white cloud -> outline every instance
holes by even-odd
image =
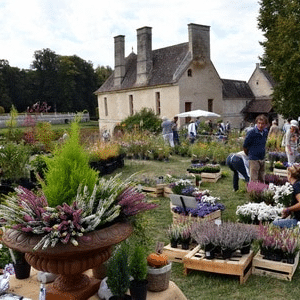
[[[94,66],[101,65],[110,65],[113,69],[114,59],[114,42],[113,37],[120,34],[125,35],[126,55],[130,53],[133,48],[136,53],[136,29],[145,26],[152,26],[153,49],[156,49],[188,41],[188,29],[187,24],[194,23],[211,26],[211,58],[218,72],[222,78],[227,78],[248,80],[262,51],[258,41],[263,39],[257,28],[257,20],[259,4],[252,0],[234,1],[212,0],[185,1],[179,0],[159,0],[137,1],[112,0],[108,1],[88,0],[25,0],[2,0],[0,4],[0,24],[1,28],[0,37],[0,59],[7,59],[11,66],[16,66],[20,68],[29,68],[33,58],[34,51],[48,48],[60,55],[71,55],[75,54],[85,60],[93,62]]]

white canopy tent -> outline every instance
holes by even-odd
[[[192,110],[194,111],[190,111],[182,113],[175,115],[178,117],[210,117],[221,117],[221,115],[212,112],[201,110]]]

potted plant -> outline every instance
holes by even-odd
[[[130,275],[128,263],[129,263],[129,255],[127,246],[123,243],[115,252],[109,261],[107,269],[107,284],[113,295],[109,300],[121,300],[132,299],[131,296],[127,295],[126,294],[130,286]]]
[[[191,229],[189,224],[186,224],[182,226],[180,232],[180,239],[179,237],[182,247],[182,249],[187,250],[189,249],[189,247],[191,240]]]
[[[147,280],[148,282],[148,290],[154,292],[160,292],[165,290],[168,289],[171,272],[171,268],[172,264],[168,260],[168,256],[159,252],[155,252],[157,253],[150,253],[147,258],[148,266]]]
[[[133,300],[146,300],[147,294],[147,287],[148,281],[146,280],[148,267],[147,266],[147,258],[144,247],[143,246],[136,244],[135,246],[134,244],[134,249],[130,257],[129,266],[130,274],[133,278],[130,283],[130,293]]]
[[[180,230],[178,225],[176,224],[171,224],[167,230],[167,235],[170,240],[171,247],[173,248],[177,248],[180,237]]]
[[[88,156],[84,157],[85,153],[80,151],[78,128],[72,124],[71,136],[62,146],[61,151],[56,151],[45,175],[45,182],[42,182],[42,190],[35,193],[21,187],[16,189],[17,193],[7,196],[4,203],[0,205],[0,218],[9,229],[3,234],[3,242],[12,249],[26,253],[26,259],[34,268],[59,275],[54,283],[47,288],[47,294],[52,295],[59,294],[62,290],[67,291],[71,299],[75,293],[87,298],[94,294],[99,288],[100,281],[83,275],[84,271],[100,265],[110,257],[112,246],[117,244],[129,237],[133,230],[133,223],[136,213],[156,207],[157,206],[145,201],[145,196],[132,185],[130,178],[123,180],[117,175],[109,179],[98,178],[97,173],[89,167]],[[63,190],[58,191],[56,184]],[[80,292],[76,287],[81,286]],[[44,194],[44,187],[48,194]],[[47,258],[47,265],[43,264]],[[55,288],[59,285],[60,289]]]
[[[19,251],[10,249],[10,253],[12,258],[15,274],[15,277],[18,279],[25,279],[30,277],[30,275],[31,265],[26,261],[25,257],[25,253],[23,253]]]

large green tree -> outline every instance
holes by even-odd
[[[265,40],[260,43],[264,49],[264,55],[260,58],[262,63],[273,77],[277,84],[274,89],[273,98],[273,104],[277,112],[281,114],[285,117],[292,117],[297,118],[300,114],[300,24],[300,0],[261,0],[258,21],[258,26],[263,32]]]

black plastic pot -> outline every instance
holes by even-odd
[[[30,277],[31,266],[27,261],[23,261],[25,262],[19,263],[14,264],[15,276],[18,279],[25,279]]]
[[[117,296],[113,296],[108,299],[110,300],[130,300],[133,298],[129,295],[125,295],[121,297]]]
[[[138,281],[132,280],[130,286],[130,292],[132,300],[146,300],[147,296],[147,289],[148,281],[146,280]]]

